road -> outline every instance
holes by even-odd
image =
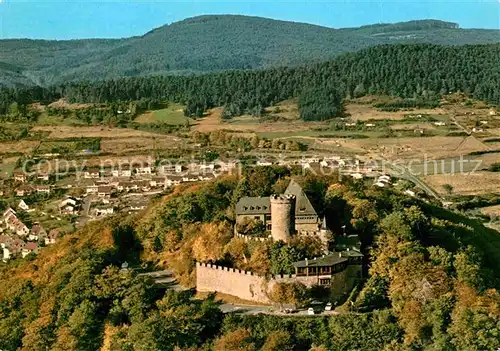
[[[163,271],[159,271],[137,274],[140,276],[148,276],[152,278],[157,285],[161,285],[163,287],[167,287],[176,291],[180,291],[185,290],[185,288],[178,284],[173,274],[170,270],[161,270]]]
[[[324,311],[321,313],[317,313],[313,315],[309,315],[307,309],[301,309],[294,313],[286,313],[282,312],[275,306],[250,305],[230,304],[223,304],[219,306],[223,313],[234,313],[246,315],[253,315],[264,314],[285,317],[297,316],[302,317],[318,317],[329,316],[339,314],[339,312],[335,311]]]
[[[274,306],[262,305],[246,305],[226,303],[220,305],[220,308],[223,313],[234,313],[246,315],[253,315],[264,314],[281,316],[285,317],[290,316],[302,316],[306,317],[323,316],[337,314],[339,312],[331,311],[325,311],[320,314],[310,315],[308,314],[306,309],[297,311],[296,313],[290,314],[286,314]],[[171,270],[163,270],[159,271],[137,274],[140,276],[147,276],[152,278],[158,285],[178,291],[186,290],[185,288],[178,284]]]
[[[444,204],[444,200],[438,193],[419,178],[413,174],[411,170],[399,164],[398,165],[390,164],[389,162],[388,166],[392,171],[398,175],[398,177],[406,179],[412,182],[419,187],[429,195],[435,198]]]

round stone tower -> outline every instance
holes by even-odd
[[[285,242],[289,241],[295,231],[295,211],[296,197],[293,195],[273,195],[270,197],[271,211],[271,225],[272,223],[271,234],[272,238],[276,241],[281,240]]]

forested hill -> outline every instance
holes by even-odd
[[[245,113],[257,114],[265,107],[290,98],[298,97],[301,105],[301,117],[306,120],[329,119],[342,113],[337,107],[343,98],[363,96],[369,94],[381,94],[408,99],[413,103],[425,104],[438,101],[439,97],[450,92],[461,92],[496,105],[500,105],[500,68],[499,64],[500,44],[458,46],[454,47],[425,44],[408,45],[386,45],[366,49],[356,53],[345,54],[327,62],[292,68],[288,67],[259,70],[235,70],[201,75],[136,77],[89,82],[68,83],[48,88],[12,89],[0,90],[0,115],[7,113],[14,101],[20,106],[26,106],[35,101],[49,103],[63,97],[72,102],[94,103],[144,100],[171,101],[187,105],[185,113],[191,116],[201,116],[206,109],[224,105],[224,114],[230,117]]]
[[[492,43],[500,42],[500,30],[459,29],[457,24],[433,20],[414,21],[394,24],[379,24],[357,28],[335,29],[307,24],[273,20],[264,18],[229,15],[212,15],[192,18],[158,28],[140,37],[115,40],[83,40],[61,41],[27,40],[0,40],[0,85],[48,85],[70,80],[119,78],[117,77],[157,74],[180,74],[221,70],[263,68],[323,61],[342,53],[355,51],[375,45],[399,43],[429,43],[450,45]]]

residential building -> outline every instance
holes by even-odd
[[[131,165],[122,165],[117,169],[113,169],[112,171],[112,175],[115,177],[131,177],[132,175],[132,170],[130,166]]]
[[[99,186],[97,191],[98,197],[109,197],[111,196],[112,188],[108,186]]]
[[[50,230],[46,238],[45,239],[45,245],[48,245],[55,244],[62,234],[59,230],[53,229],[54,230]]]
[[[96,179],[100,178],[100,171],[96,170],[98,171],[85,171],[84,174],[84,178],[87,179]]]
[[[49,181],[49,174],[47,173],[38,173],[37,175],[37,179],[43,181]]]
[[[50,186],[48,185],[37,185],[36,188],[35,187],[37,193],[39,193],[50,194],[51,190]]]
[[[136,174],[143,175],[148,175],[153,173],[153,167],[150,165],[143,165],[145,166],[136,167],[135,170]]]
[[[88,185],[86,188],[86,193],[89,194],[94,194],[98,193],[98,189],[99,187],[97,185],[93,184],[92,185]]]
[[[38,241],[44,239],[47,235],[46,231],[44,229],[39,223],[35,223],[32,227],[28,237],[28,240],[33,241]]]
[[[16,192],[16,196],[21,197],[26,196],[34,192],[34,188],[28,185],[23,185],[19,187],[18,187],[15,192]]]
[[[39,247],[38,243],[33,242],[29,242],[25,244],[26,245],[22,248],[21,255],[22,253],[22,258],[24,258],[31,253],[33,253],[37,254],[38,252]]]
[[[18,208],[22,210],[27,212],[28,211],[30,210],[29,206],[26,204],[24,200],[20,200],[19,205],[18,203]]]
[[[21,172],[15,172],[13,175],[14,180],[15,182],[19,182],[23,183],[27,182],[27,175],[25,173]]]

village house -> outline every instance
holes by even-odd
[[[177,164],[173,165],[174,164],[169,164],[167,165],[163,165],[159,167],[159,172],[162,174],[169,174],[182,173],[184,169],[182,165],[181,164]]]
[[[21,197],[26,196],[34,192],[34,188],[28,185],[23,185],[19,187],[18,187],[15,192],[16,192],[16,196]]]
[[[115,177],[131,177],[132,175],[132,170],[130,166],[131,165],[122,165],[117,169],[113,169],[112,171],[112,175]]]
[[[17,239],[13,239],[11,243],[7,249],[8,251],[7,259],[14,257],[20,254],[26,245],[26,244],[23,240],[19,239],[15,238]],[[6,258],[5,255],[5,249],[4,252],[4,259]]]
[[[49,174],[47,173],[38,173],[37,175],[37,179],[43,181],[49,181]]]
[[[146,207],[143,205],[131,205],[129,209],[131,211],[139,211],[144,209]]]
[[[24,200],[20,200],[19,205],[18,203],[18,208],[21,210],[28,212],[30,209],[28,205],[26,204]]]
[[[137,184],[133,182],[120,182],[117,187],[117,190],[120,191],[130,192],[133,191],[137,191],[139,188]]]
[[[39,193],[50,194],[51,190],[50,186],[48,185],[37,185],[36,188],[36,192]]]
[[[96,170],[98,171],[85,171],[84,174],[84,178],[87,179],[96,179],[100,178],[100,171]]]
[[[165,185],[166,187],[170,187],[178,185],[182,183],[183,181],[183,177],[181,176],[167,176],[167,178],[165,180]]]
[[[99,186],[97,191],[98,197],[105,198],[105,197],[109,197],[111,196],[112,188],[108,186]]]
[[[16,172],[13,174],[14,180],[15,182],[19,182],[23,183],[27,182],[27,175],[25,173],[21,172]]]
[[[9,209],[5,210],[2,216],[2,221],[6,223],[6,222],[9,218],[13,216],[16,217],[16,211],[11,208],[7,208]]]
[[[9,247],[13,240],[9,235],[0,235],[0,247],[3,249],[7,247]]]
[[[210,163],[206,164],[200,164],[199,167],[199,172],[204,172],[202,173],[209,172],[213,173],[215,169],[215,164],[213,163]]]
[[[182,181],[185,182],[195,182],[199,180],[198,176],[196,175],[191,174],[187,174],[187,175],[182,176]]]
[[[2,259],[5,263],[10,257],[10,252],[9,248],[13,241],[13,240],[10,236],[6,235],[0,235],[0,246],[2,254]]]
[[[136,174],[141,175],[148,175],[153,173],[153,167],[150,165],[143,165],[145,166],[136,167],[135,170]]]
[[[274,163],[272,159],[267,158],[265,159],[261,159],[256,162],[256,165],[259,166],[272,166]]]
[[[228,172],[238,167],[239,163],[238,162],[240,161],[229,160],[227,161],[217,161],[217,165],[220,167],[220,171],[223,172]]]
[[[29,242],[25,244],[21,251],[22,257],[23,258],[24,258],[31,253],[37,254],[38,252],[39,247],[38,243],[33,242]]]
[[[61,236],[61,232],[55,229],[51,230],[50,230],[46,238],[45,239],[45,245],[51,245],[56,243],[57,241]]]
[[[114,213],[114,208],[111,206],[108,207],[98,208],[95,209],[95,215],[98,216],[105,216],[110,215]]]
[[[166,182],[164,177],[153,177],[150,181],[149,183],[151,187],[165,187],[165,184]]]
[[[41,240],[45,238],[47,234],[43,227],[38,223],[35,223],[32,227],[28,237],[29,242],[30,241],[37,241]]]
[[[208,181],[212,180],[216,178],[216,175],[213,173],[206,173],[208,174],[203,174],[198,176],[199,180],[204,181]]]
[[[68,197],[64,199],[59,203],[59,212],[62,214],[67,214],[72,215],[76,213],[79,206],[80,201],[77,199],[73,197]]]
[[[89,184],[86,188],[86,193],[89,194],[96,194],[98,191],[98,186],[94,184],[90,185]]]
[[[8,210],[4,212],[3,221],[5,222],[7,229],[8,229],[16,234],[20,236],[24,236],[28,235],[29,231],[29,230],[24,223],[20,220],[18,218],[15,211],[10,208]]]

